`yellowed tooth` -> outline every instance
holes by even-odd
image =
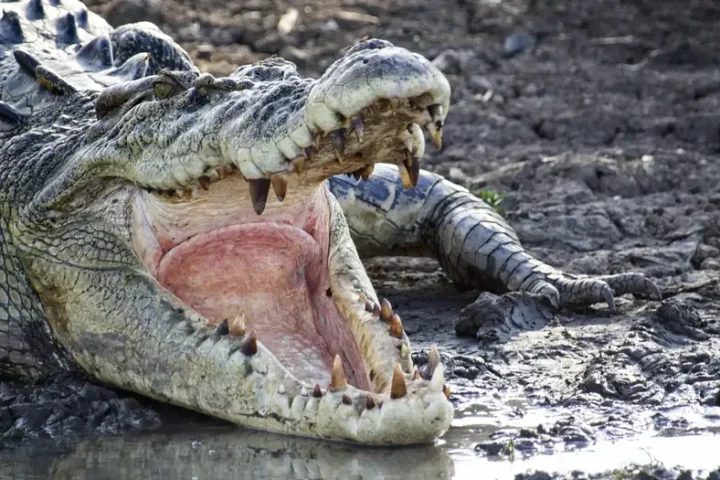
[[[389,301],[385,298],[383,298],[380,303],[380,317],[386,321],[390,321],[393,315],[393,310],[391,305]]]
[[[397,113],[398,110],[401,102],[399,98],[390,98],[391,111],[392,109],[393,114]]]
[[[450,400],[451,395],[451,391],[448,385],[444,385],[443,388],[443,393],[448,401],[449,400]]]
[[[339,355],[340,354],[336,354],[333,364],[331,376],[331,380],[330,387],[333,390],[339,390],[345,388],[347,384],[344,376],[343,367],[342,361]]]
[[[381,317],[381,309],[380,305],[374,303],[372,315],[374,317]]]
[[[202,189],[206,191],[209,190],[210,184],[211,184],[211,180],[209,176],[204,175],[200,177],[199,176],[198,182]]]
[[[251,356],[256,354],[258,349],[257,344],[257,340],[255,332],[251,330],[251,332],[247,337],[242,343],[241,348],[242,353],[246,356]]]
[[[249,179],[249,186],[251,201],[254,210],[259,216],[264,211],[266,204],[271,181],[265,178],[261,178],[257,179]]]
[[[440,363],[440,358],[438,350],[436,344],[432,344],[429,351],[428,356],[428,362],[426,366],[424,376],[426,379],[430,379],[433,375],[436,369]]]
[[[271,177],[271,182],[273,190],[278,200],[278,201],[282,202],[286,196],[287,186],[287,180],[284,174],[276,174]]]
[[[367,302],[369,300],[367,296],[363,293],[361,292],[359,295],[359,301],[363,303]]]
[[[432,142],[436,149],[440,150],[442,147],[442,127],[438,128],[434,123],[430,122],[425,125],[425,127],[430,135]]]
[[[361,143],[363,142],[364,134],[364,124],[362,116],[359,115],[351,119],[351,124],[355,133],[358,142]]]
[[[408,347],[406,346],[408,345],[403,344],[400,349],[400,356],[402,359],[406,359],[408,356],[410,352]]]
[[[343,129],[338,129],[333,131],[329,135],[339,163],[343,163],[344,159],[346,141],[345,143],[345,133]]]
[[[321,388],[319,384],[316,384],[313,390],[312,395],[313,397],[318,398],[322,397],[322,392]]]
[[[362,178],[367,181],[368,179],[372,174],[374,170],[374,164],[369,164],[362,168]]]
[[[223,179],[225,176],[225,168],[223,167],[216,167],[215,171],[219,179]]]
[[[294,171],[299,175],[301,175],[304,171],[304,169],[306,161],[306,157],[298,157],[292,160],[292,162],[294,167]]]
[[[245,319],[244,315],[239,315],[241,316],[236,316],[233,320],[229,322],[229,332],[232,336],[241,337],[245,335]]]
[[[400,365],[396,365],[394,370],[391,387],[391,395],[390,395],[392,399],[398,399],[404,397],[407,393],[407,389],[403,372]]]
[[[393,314],[390,321],[390,334],[394,337],[399,338],[403,338],[403,334],[404,332],[401,320],[398,314]]]
[[[408,189],[412,187],[412,179],[410,173],[408,169],[404,163],[399,163],[398,167],[400,175],[403,185],[404,189]]]

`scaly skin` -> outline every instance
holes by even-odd
[[[0,31],[0,375],[32,380],[59,370],[80,369],[95,380],[257,429],[369,444],[406,444],[430,441],[446,432],[453,417],[436,351],[422,374],[413,369],[408,339],[390,305],[378,300],[355,249],[371,246],[374,253],[422,253],[436,256],[453,280],[471,285],[490,281],[494,289],[521,289],[548,296],[553,304],[611,300],[614,293],[657,294],[655,285],[638,275],[579,280],[546,267],[523,251],[510,227],[484,203],[461,188],[418,168],[424,149],[423,125],[438,145],[450,97],[448,81],[426,59],[377,39],[355,45],[318,80],[301,78],[291,63],[276,58],[239,68],[231,77],[219,79],[197,72],[184,51],[150,24],[129,25],[114,30],[74,0],[65,0],[57,7],[36,0],[7,4]],[[230,322],[206,317],[171,292],[159,279],[166,252],[195,235],[263,225],[276,235],[298,235],[299,228],[287,225],[306,214],[319,219],[318,232],[327,227],[327,294],[342,317],[356,346],[344,345],[336,353],[328,387],[309,384],[295,377],[239,318]],[[326,178],[351,172],[365,184],[334,177],[327,188]],[[347,364],[354,347],[362,354],[362,365]],[[358,375],[367,388],[346,384],[346,375]],[[370,176],[376,161],[396,164]],[[276,196],[268,198],[270,184]]]

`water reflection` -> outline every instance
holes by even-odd
[[[446,451],[436,445],[397,449],[371,449],[298,438],[292,438],[222,426],[186,432],[157,433],[120,437],[106,437],[81,442],[65,447],[49,444],[42,448],[17,448],[0,453],[0,479],[61,479],[65,480],[142,479],[255,479],[405,479],[441,479],[454,477],[453,463]]]

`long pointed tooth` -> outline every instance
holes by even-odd
[[[302,386],[300,393],[302,397],[308,397],[308,392],[305,386]]]
[[[209,176],[204,175],[199,177],[198,182],[202,189],[206,191],[209,190],[210,184],[211,184],[211,180]]]
[[[403,344],[400,349],[400,356],[402,359],[406,359],[408,356],[410,352],[408,346],[404,344]]]
[[[431,122],[427,124],[426,123],[425,127],[430,135],[432,142],[436,149],[440,150],[442,147],[442,128],[438,128],[434,123]]]
[[[271,177],[271,181],[272,187],[278,200],[278,201],[282,202],[286,196],[287,186],[287,180],[285,176],[281,174],[276,174]]]
[[[368,179],[372,174],[374,170],[374,164],[367,164],[362,170],[362,178],[367,181]]]
[[[227,335],[229,332],[229,323],[227,319],[224,319],[216,328],[216,334],[222,336]]]
[[[403,338],[403,334],[404,332],[401,320],[397,314],[393,314],[390,321],[390,334],[397,338]]]
[[[435,370],[430,380],[430,388],[434,391],[441,392],[445,383],[444,374],[444,367],[441,362]]]
[[[267,202],[267,198],[271,182],[270,179],[261,178],[263,179],[249,179],[250,195],[254,210],[259,216],[264,210]]]
[[[404,189],[408,189],[412,187],[412,182],[410,174],[408,169],[403,162],[398,166],[400,175],[403,185]]]
[[[313,390],[312,395],[313,397],[318,398],[322,397],[322,392],[321,388],[319,384],[316,384]]]
[[[400,365],[396,365],[394,370],[391,387],[391,398],[396,399],[404,397],[407,393],[407,389],[403,372]]]
[[[419,158],[414,158],[410,152],[406,152],[407,156],[406,160],[404,162],[409,174],[412,186],[416,186],[419,180],[420,160]]]
[[[381,309],[380,305],[376,304],[374,304],[372,315],[374,317],[381,317]]]
[[[447,400],[450,400],[451,392],[451,391],[448,385],[444,385],[442,390]]]
[[[383,298],[380,303],[380,315],[382,319],[386,321],[390,321],[393,315],[393,310],[391,305],[389,301],[385,298]]]
[[[365,303],[365,311],[372,313],[374,311],[375,307],[375,305],[373,301],[367,300]]]
[[[343,366],[342,361],[339,355],[340,354],[336,354],[333,365],[331,376],[331,381],[330,388],[334,390],[338,390],[346,387],[347,383],[343,372]]]
[[[338,159],[339,164],[343,162],[346,142],[345,141],[345,133],[343,129],[338,129],[330,132],[330,139]]]
[[[304,167],[307,159],[306,158],[301,156],[294,159],[292,161],[294,167],[294,171],[299,175],[301,175],[304,171]]]
[[[441,105],[437,104],[434,104],[427,107],[428,111],[433,122],[438,129],[442,129],[443,125],[443,109]]]
[[[246,332],[245,327],[245,319],[244,315],[239,315],[234,318],[229,324],[229,333],[233,336],[241,337],[245,335]]]
[[[376,404],[374,400],[368,395],[366,398],[365,406],[367,410],[371,410],[371,409],[375,408]]]
[[[363,143],[364,133],[364,122],[362,116],[358,115],[358,116],[351,119],[351,123],[357,139],[359,143]]]
[[[429,379],[432,377],[435,370],[440,363],[440,358],[438,350],[436,344],[432,344],[429,351],[428,356],[428,361],[424,371],[423,376],[425,379]]]
[[[255,331],[251,331],[247,338],[243,342],[241,348],[242,353],[246,356],[251,356],[257,354],[257,339]]]
[[[359,169],[353,172],[352,173],[353,176],[356,181],[360,180],[360,179],[362,176],[362,169]]]
[[[399,108],[401,102],[399,98],[394,97],[390,99],[390,103],[392,111],[395,114]]]

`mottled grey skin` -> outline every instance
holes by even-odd
[[[349,118],[373,88],[408,91],[408,98],[428,94],[446,110],[450,95],[443,77],[422,58],[381,41],[369,41],[352,48],[318,81],[301,78],[291,63],[276,58],[240,69],[225,80],[199,74],[184,51],[150,24],[129,25],[114,30],[76,1],[65,0],[56,7],[35,0],[9,4],[0,24],[0,376],[33,380],[53,372],[80,369],[96,380],[256,428],[365,443],[410,443],[431,440],[444,432],[453,414],[441,391],[442,375],[410,382],[411,394],[364,413],[365,398],[355,389],[330,393],[315,402],[299,384],[283,384],[283,369],[263,347],[249,355],[240,339],[218,333],[150,277],[134,249],[131,229],[135,199],[145,190],[172,192],[196,187],[199,178],[218,165],[231,165],[253,182],[293,171],[303,183],[319,182],[335,173],[351,171],[352,158],[340,168],[328,142],[322,143],[317,159],[309,161],[304,174],[293,162],[316,134],[339,129],[337,111]],[[436,256],[449,276],[459,284],[503,290],[523,290],[547,299],[552,304],[612,302],[613,294],[660,295],[655,286],[641,275],[629,274],[598,278],[575,278],[538,262],[521,248],[513,231],[500,216],[468,191],[424,170],[415,189],[404,190],[397,166],[381,166],[365,183],[334,177],[329,186],[343,210],[328,196],[332,247],[340,267],[333,275],[347,275],[371,301],[377,301],[363,269],[357,267],[355,247],[363,254],[422,254]],[[402,349],[408,339],[392,340],[373,334],[380,347],[367,356],[378,364],[377,389],[389,388],[392,366],[399,363],[410,380],[412,363]],[[355,406],[362,402],[352,428],[342,405],[348,396]],[[369,160],[403,164],[383,146],[372,152],[388,157]],[[365,140],[372,145],[378,134],[369,123]],[[386,135],[402,134],[404,124]],[[296,406],[305,417],[293,417]]]

